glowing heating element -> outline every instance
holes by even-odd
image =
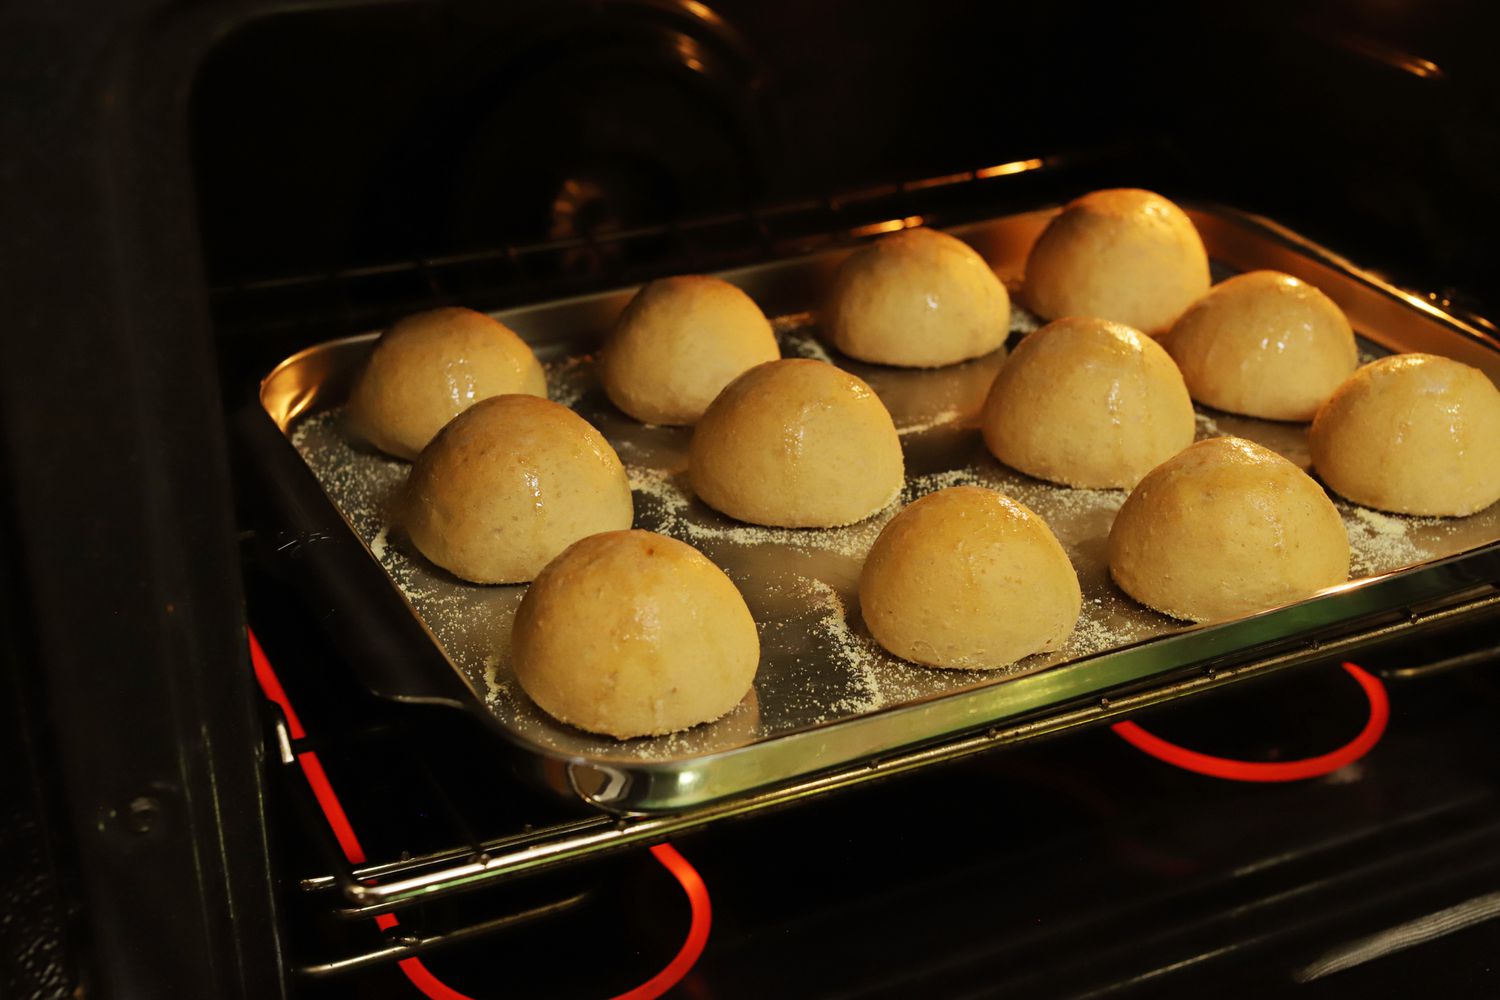
[[[1173,744],[1128,721],[1114,724],[1112,730],[1137,749],[1169,764],[1196,773],[1228,780],[1251,782],[1280,782],[1304,780],[1329,774],[1358,760],[1371,750],[1382,737],[1389,718],[1389,702],[1383,684],[1375,677],[1354,664],[1346,662],[1342,667],[1361,685],[1369,704],[1369,716],[1361,732],[1343,747],[1326,754],[1294,761],[1276,762],[1254,762],[1211,756]]]
[[[663,995],[686,976],[705,948],[711,928],[711,904],[706,884],[688,861],[669,844],[659,844],[649,848],[653,856],[681,884],[690,904],[691,917],[688,933],[676,956],[659,972],[644,983],[619,995],[612,1000],[652,1000]],[[354,865],[366,863],[366,856],[354,830],[314,751],[297,752],[296,758],[315,797],[347,860]],[[292,740],[304,740],[306,733],[269,660],[253,631],[246,629],[255,676],[266,698],[281,707]],[[439,980],[416,956],[398,961],[398,966],[415,988],[432,1000],[472,1000]],[[373,918],[382,932],[398,926],[398,917],[387,912]]]

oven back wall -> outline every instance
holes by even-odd
[[[1048,154],[1086,154],[1092,165],[1055,186],[1060,199],[1099,185],[1141,184],[1263,212],[1347,251],[1359,240],[1363,260],[1430,283],[1483,291],[1489,234],[1500,217],[1500,183],[1487,165],[1500,150],[1495,104],[1500,72],[1481,47],[1484,4],[1375,5],[1344,2],[1135,6],[938,0],[917,4],[719,2],[710,6],[619,0],[607,3],[530,1],[501,4],[401,4],[300,11],[255,20],[220,44],[202,67],[193,102],[195,157],[209,271],[216,284],[374,264],[559,238],[790,201]]]

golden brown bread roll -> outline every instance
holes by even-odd
[[[1462,516],[1481,510],[1500,499],[1500,392],[1482,371],[1451,359],[1425,354],[1404,354],[1383,358],[1362,368],[1339,387],[1316,415],[1309,437],[1313,465],[1328,487],[1350,500],[1374,508],[1408,514]]]
[[[928,494],[905,508],[884,528],[867,557],[860,579],[860,607],[868,629],[882,646],[897,656],[930,666],[958,669],[995,669],[1040,651],[1055,649],[1067,639],[1081,612],[1081,594],[1077,577],[1063,549],[1042,519],[1023,505],[990,489],[962,485]]]
[[[628,415],[648,424],[681,425],[693,424],[728,382],[754,366],[781,357],[771,325],[751,298],[734,285],[712,277],[690,275],[660,279],[643,286],[623,311],[601,358],[602,383],[611,401]]]
[[[639,530],[599,533],[572,544],[541,571],[520,604],[512,633],[514,668],[521,687],[547,714],[579,728],[623,739],[665,734],[717,719],[739,704],[751,687],[759,661],[759,640],[755,623],[738,589],[719,568],[692,547],[666,536]]]
[[[1272,271],[1253,271],[1223,281],[1181,315],[1162,342],[1180,368],[1193,400],[1228,412],[1275,420],[1307,421],[1358,365],[1357,349],[1350,323],[1335,303],[1316,288],[1292,276]]]
[[[630,527],[634,506],[625,471],[616,453],[600,433],[567,407],[529,395],[505,395],[480,401],[449,423],[417,458],[406,485],[404,525],[417,548],[433,562],[465,580],[480,583],[517,583],[531,580],[554,556],[578,539],[603,531]]]
[[[1009,333],[1010,307],[1007,290],[983,258],[963,241],[933,229],[917,228],[891,234],[857,250],[839,267],[821,319],[832,342],[845,354],[864,361],[897,366],[927,368],[953,364],[1001,349]]]
[[[694,490],[706,504],[734,518],[756,524],[786,527],[834,527],[862,520],[894,501],[903,483],[904,462],[899,439],[888,411],[864,381],[828,363],[804,359],[786,359],[757,366],[734,381],[715,399],[695,428],[690,454],[690,474]]]
[[[1076,487],[1103,488],[1133,487],[1147,472],[1193,442],[1196,418],[1180,372],[1160,345],[1131,327],[1094,318],[1073,317],[1057,320],[1027,336],[1004,363],[991,389],[981,421],[985,443],[998,459],[1026,474]]]
[[[546,398],[547,388],[544,371],[529,347],[512,331],[489,316],[464,308],[442,308],[403,317],[382,334],[357,379],[349,401],[347,415],[354,433],[383,451],[402,459],[413,459],[445,424],[474,403],[491,396],[520,393]]]
[[[1031,249],[1026,266],[1024,302],[1046,320],[1070,316],[1091,316],[1120,322],[1154,336],[1164,333],[1189,305],[1208,291],[1210,278],[1206,250],[1190,219],[1180,208],[1160,195],[1137,189],[1111,189],[1089,193],[1068,204],[1049,224]]]
[[[1350,552],[1343,521],[1322,488],[1294,464],[1274,452],[1241,438],[1221,437],[1198,442],[1146,474],[1121,507],[1109,535],[1109,563],[1112,576],[1125,592],[1141,603],[1177,618],[1200,622],[1233,618],[1295,601],[1348,579]]]

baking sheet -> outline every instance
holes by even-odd
[[[868,381],[892,412],[906,453],[907,483],[898,502],[858,525],[828,530],[758,528],[730,520],[695,500],[684,476],[691,429],[642,426],[614,409],[600,388],[592,354],[563,352],[546,361],[551,397],[572,407],[604,433],[627,466],[636,504],[635,526],[682,538],[714,560],[738,584],[761,630],[762,659],[752,695],[725,719],[668,737],[620,741],[588,734],[551,720],[533,705],[515,683],[509,661],[509,632],[524,586],[479,586],[459,580],[420,557],[395,521],[395,503],[409,466],[350,444],[337,408],[305,416],[293,429],[292,441],[335,503],[496,719],[517,738],[549,754],[604,762],[669,761],[706,756],[932,698],[969,691],[1192,627],[1137,605],[1109,581],[1106,557],[1107,533],[1126,491],[1070,489],[1035,480],[1000,464],[986,452],[977,429],[978,412],[1004,352],[934,372],[899,370],[850,362],[826,347],[811,313],[774,320],[784,355],[832,360]],[[960,484],[989,486],[1026,504],[1047,520],[1077,569],[1084,597],[1082,618],[1064,647],[1000,670],[976,673],[928,669],[891,657],[872,640],[860,619],[856,597],[859,568],[880,530],[902,505],[935,490]],[[1500,540],[1500,505],[1463,519],[1405,517],[1368,511],[1335,498],[1351,543],[1354,580],[1397,571]],[[1306,426],[1237,417],[1198,407],[1198,438],[1232,434],[1255,440],[1307,467]],[[1011,342],[1037,323],[1018,309]],[[1387,352],[1361,337],[1362,362]]]
[[[824,345],[809,315],[850,246],[723,272],[773,316],[785,355],[829,358],[868,381],[891,409],[905,446],[908,480],[899,502],[862,524],[834,530],[758,529],[724,519],[693,499],[683,480],[689,429],[643,427],[614,410],[598,387],[591,354],[634,290],[622,289],[513,309],[495,315],[530,342],[546,364],[552,397],[573,407],[608,436],[631,472],[637,525],[681,537],[717,561],[740,587],[761,629],[764,655],[752,695],[726,719],[674,736],[621,742],[580,732],[544,717],[515,686],[507,660],[508,631],[523,588],[466,585],[415,554],[391,515],[407,465],[354,447],[343,435],[338,409],[376,334],[323,343],[285,360],[261,385],[260,407],[296,449],[265,454],[264,467],[284,488],[291,526],[325,539],[332,523],[347,524],[371,558],[319,560],[331,600],[379,600],[393,582],[411,619],[387,623],[399,632],[360,649],[368,681],[388,697],[457,705],[478,714],[522,751],[517,763],[560,792],[621,813],[676,811],[727,800],[750,801],[757,790],[829,777],[923,746],[939,752],[983,732],[1046,732],[1076,715],[1082,700],[1130,692],[1135,701],[1172,698],[1229,668],[1236,679],[1314,655],[1324,640],[1343,644],[1435,608],[1463,609],[1500,579],[1500,505],[1462,520],[1392,516],[1339,504],[1353,552],[1353,580],[1304,601],[1230,622],[1190,627],[1134,604],[1111,584],[1104,561],[1108,527],[1125,493],[1059,488],[1010,471],[987,455],[974,424],[1001,354],[936,372],[879,368],[842,359]],[[862,556],[899,505],[937,488],[965,483],[993,486],[1038,510],[1058,535],[1078,571],[1085,598],[1082,620],[1064,648],[988,674],[934,671],[888,657],[863,630],[854,596]],[[1365,360],[1387,351],[1427,351],[1462,359],[1500,382],[1500,343],[1478,327],[1368,273],[1276,223],[1221,206],[1188,206],[1220,276],[1257,267],[1287,271],[1323,289],[1351,318]],[[1056,209],[1040,209],[950,229],[975,247],[1013,288],[1029,247]],[[1198,436],[1238,433],[1307,465],[1305,426],[1239,418],[1199,408]],[[1013,338],[1036,322],[1018,309]],[[286,463],[306,464],[313,476],[292,475]],[[430,641],[443,658],[425,656]]]

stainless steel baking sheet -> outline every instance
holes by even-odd
[[[773,314],[784,355],[830,359],[868,381],[893,413],[906,452],[907,482],[900,501],[866,522],[834,530],[764,529],[732,522],[693,499],[684,477],[690,429],[642,426],[613,409],[599,387],[591,352],[631,293],[627,290],[496,314],[534,344],[546,363],[551,397],[574,408],[608,437],[628,467],[636,503],[636,526],[682,538],[716,561],[740,587],[761,629],[762,659],[752,694],[727,718],[674,736],[618,742],[559,725],[536,709],[514,682],[508,660],[510,624],[524,588],[469,585],[426,562],[413,548],[392,515],[408,466],[351,444],[341,424],[342,394],[374,335],[327,343],[290,359],[265,380],[261,399],[352,528],[500,728],[525,750],[558,763],[572,791],[609,808],[640,811],[682,808],[965,731],[1190,665],[1356,622],[1416,598],[1433,599],[1474,584],[1465,556],[1500,552],[1500,505],[1461,520],[1384,515],[1337,501],[1354,554],[1351,583],[1296,605],[1209,628],[1188,626],[1139,606],[1109,581],[1104,542],[1125,492],[1060,488],[1016,473],[988,456],[977,431],[977,413],[1003,354],[936,371],[907,371],[855,363],[825,346],[812,313],[818,291],[845,250],[725,274],[751,292]],[[905,502],[957,483],[992,486],[1032,507],[1056,532],[1078,571],[1084,595],[1083,616],[1066,646],[998,671],[977,673],[932,670],[895,659],[874,643],[861,623],[855,593],[863,557],[885,523]],[[1343,262],[1268,223],[1206,208],[1193,215],[1221,271],[1274,266],[1324,287],[1352,317],[1366,360],[1392,349],[1443,352],[1500,375],[1500,352],[1479,334],[1422,302],[1381,286]],[[1008,282],[1018,278],[1026,249],[1048,215],[1039,211],[954,230],[979,248]],[[1250,437],[1307,466],[1305,427],[1236,417],[1199,408],[1199,437],[1232,434]],[[1018,309],[1016,336],[1036,323]]]

